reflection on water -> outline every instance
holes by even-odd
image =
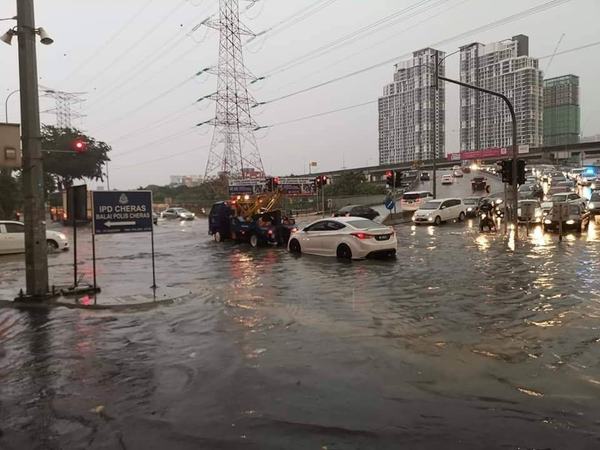
[[[532,227],[528,239],[522,227],[520,243],[501,233],[482,233],[458,223],[435,227],[396,226],[399,243],[397,260],[344,262],[305,255],[296,257],[278,248],[251,249],[247,246],[209,241],[203,220],[190,225],[164,224],[157,239],[159,278],[195,293],[192,299],[146,311],[123,313],[55,309],[37,316],[19,310],[0,310],[0,430],[0,447],[15,448],[179,448],[228,448],[285,449],[328,448],[395,449],[407,432],[419,448],[449,448],[446,443],[461,441],[461,448],[482,448],[482,432],[492,448],[595,448],[599,438],[600,334],[600,248],[593,225],[585,236],[572,235],[559,245],[556,235],[544,235],[540,227]],[[127,255],[137,251],[137,242],[118,241],[113,255],[103,248],[103,278],[124,282],[125,276],[146,276],[145,258],[131,259]],[[177,239],[166,239],[176,231]]]

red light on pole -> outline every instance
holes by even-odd
[[[73,142],[73,148],[75,152],[80,154],[81,153],[85,152],[87,148],[87,144],[84,140],[80,139],[78,139]]]

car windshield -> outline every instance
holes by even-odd
[[[533,187],[529,185],[524,185],[519,188],[519,189],[521,192],[528,191],[532,191],[533,189]]]
[[[348,221],[347,224],[355,228],[360,229],[364,229],[381,228],[381,225],[371,220],[365,219],[361,220],[356,220]]]
[[[441,202],[433,201],[429,202],[428,202],[420,208],[423,210],[435,210],[440,208]]]
[[[521,201],[519,202],[519,206],[526,205],[534,205],[537,207],[541,206],[540,205],[540,203],[534,200],[527,200],[525,201]]]
[[[467,205],[476,205],[479,201],[479,199],[477,198],[465,198],[463,201],[464,204]]]
[[[423,197],[426,195],[423,193],[405,193],[402,197],[403,200],[415,200]]]
[[[554,195],[551,197],[551,201],[554,202],[563,202],[567,201],[567,195]]]
[[[600,201],[600,192],[595,192],[591,194],[590,201],[592,201],[596,202]]]

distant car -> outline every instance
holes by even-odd
[[[441,199],[431,200],[416,211],[413,216],[413,222],[416,224],[429,224],[440,225],[441,223],[453,220],[463,221],[466,216],[465,207],[461,199],[455,198],[450,198],[446,199]]]
[[[549,174],[549,181],[551,185],[555,185],[564,182],[568,181],[564,174],[562,172],[556,171]]]
[[[420,181],[430,181],[430,176],[428,172],[422,172],[420,175]]]
[[[465,213],[467,217],[477,217],[478,212],[480,203],[481,203],[482,197],[469,197],[463,199],[463,204],[465,207]]]
[[[25,228],[23,222],[13,221],[0,221],[0,254],[12,254],[25,252]],[[46,245],[49,253],[57,251],[65,251],[69,249],[69,242],[67,236],[60,232],[46,230]]]
[[[574,168],[569,171],[567,176],[572,180],[577,181],[579,177],[585,170],[585,168]]]
[[[566,202],[572,204],[580,205],[586,207],[587,205],[587,200],[581,197],[575,193],[557,193],[559,194],[552,195],[550,199],[551,203],[559,203]]]
[[[560,193],[566,193],[571,192],[574,190],[574,186],[572,182],[570,181],[560,181],[562,182],[554,183],[554,181],[548,191],[548,195],[552,195]]]
[[[485,191],[487,188],[487,182],[485,177],[473,177],[471,183],[472,191],[474,192],[481,191]]]
[[[585,231],[589,225],[591,215],[589,211],[587,211],[585,207],[575,204],[569,204],[568,209],[568,216],[563,218],[562,222],[563,230],[573,230],[577,232]],[[553,211],[556,206],[555,204],[543,221],[543,226],[545,231],[550,230],[559,230],[560,224],[558,220],[553,215]]]
[[[528,199],[524,200],[520,200],[518,203],[518,207],[517,211],[518,217],[518,221],[522,223],[540,223],[543,219],[543,215],[541,205],[539,201],[535,199]],[[529,215],[525,215],[527,211],[531,211]]]
[[[462,170],[458,169],[460,170],[454,170],[453,172],[453,176],[456,178],[461,178],[463,177],[463,173]]]
[[[519,187],[518,194],[520,199],[542,199],[544,194],[542,186],[536,183],[534,184],[525,184]]]
[[[403,194],[400,200],[400,204],[401,210],[406,211],[414,211],[429,200],[434,198],[433,197],[432,193],[428,191],[410,191]]]
[[[394,257],[397,250],[397,242],[395,233],[393,229],[361,217],[337,217],[339,218],[322,219],[312,223],[299,231],[293,232],[289,240],[288,246],[289,252],[297,254],[304,253],[322,256],[336,256],[341,259],[359,259],[378,256]]]
[[[600,215],[600,191],[593,191],[590,198],[588,205],[589,210],[592,215],[593,216]]]
[[[162,212],[162,217],[166,219],[191,220],[195,220],[195,214],[183,208],[176,207],[178,208],[169,208]]]
[[[471,171],[471,170],[470,166],[466,165],[465,165],[461,167],[462,172],[466,174],[470,173]]]
[[[442,186],[443,185],[449,185],[453,184],[453,179],[452,175],[443,175],[441,179]]]
[[[366,219],[372,220],[380,215],[377,211],[367,206],[357,205],[349,205],[340,209],[334,213],[335,218],[336,217],[350,216],[368,218]]]

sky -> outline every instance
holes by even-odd
[[[249,86],[255,99],[266,104],[253,110],[257,124],[268,127],[255,132],[266,172],[275,175],[307,173],[309,161],[317,161],[319,171],[374,165],[378,162],[377,121],[377,99],[393,77],[394,63],[408,58],[411,52],[441,42],[435,48],[449,53],[470,42],[495,42],[521,33],[530,37],[530,56],[538,57],[546,78],[571,73],[581,76],[582,133],[586,136],[600,134],[600,84],[596,82],[600,67],[600,45],[551,57],[560,41],[557,53],[600,41],[599,0],[311,0],[259,0],[249,8],[250,2],[240,0],[241,20],[254,33],[266,32],[244,46],[244,60],[252,75],[266,78]],[[110,188],[128,189],[151,184],[168,184],[170,175],[203,175],[213,130],[210,125],[194,126],[215,117],[215,103],[195,100],[216,91],[216,76],[202,70],[216,66],[218,59],[218,32],[201,23],[218,11],[218,0],[57,0],[36,2],[36,26],[43,26],[53,37],[54,45],[37,47],[39,84],[47,88],[81,93],[82,102],[73,106],[73,111],[85,116],[73,119],[72,125],[111,145]],[[18,88],[17,44],[0,46],[0,96],[3,101],[10,92]],[[458,88],[448,85],[446,96],[446,153],[458,150]],[[492,27],[487,25],[540,5],[550,5],[546,10]],[[269,101],[372,66],[376,67],[352,76],[273,102]],[[16,0],[0,0],[0,19],[16,15]],[[19,122],[19,103],[16,95],[9,100],[9,122]],[[458,54],[447,59],[447,74],[458,79]],[[366,105],[305,120],[295,119],[365,103]],[[41,112],[42,123],[56,124],[53,113]],[[41,111],[53,109],[53,99],[41,98]],[[0,22],[0,34],[11,26],[9,21]]]

